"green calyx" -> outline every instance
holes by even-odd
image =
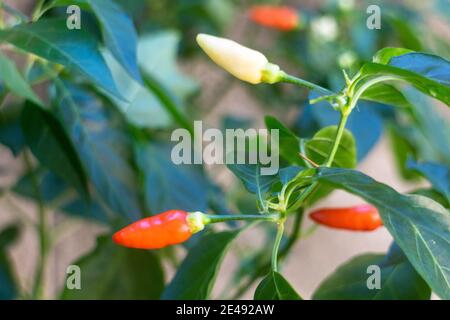
[[[281,71],[279,66],[275,64],[269,63],[268,62],[262,71],[262,76],[261,80],[262,82],[272,84],[281,81],[283,71]]]
[[[193,212],[189,213],[186,219],[188,225],[192,234],[199,232],[203,230],[206,224],[210,223],[210,220],[207,215],[201,212],[197,211],[198,212]]]

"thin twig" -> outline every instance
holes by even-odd
[[[318,168],[319,166],[318,164],[313,161],[313,160],[309,158],[304,154],[300,152],[299,151],[299,156],[306,161],[311,164],[314,168]]]

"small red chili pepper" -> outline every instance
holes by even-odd
[[[297,10],[288,6],[259,5],[260,6],[254,6],[250,9],[249,14],[250,19],[256,23],[265,26],[280,30],[281,31],[290,31],[296,29],[299,25],[299,16]]]
[[[357,231],[371,231],[383,225],[383,224],[378,211],[376,207],[368,204],[364,204],[356,206],[341,208],[325,208],[314,211],[310,214],[310,218],[319,224],[333,228]]]
[[[188,240],[193,234],[203,229],[204,225],[203,220],[203,214],[197,212],[191,213],[181,210],[170,210],[160,214],[142,219],[135,222],[115,233],[112,238],[114,242],[125,247],[145,249],[157,249],[172,245],[181,243]]]

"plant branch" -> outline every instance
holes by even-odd
[[[240,220],[249,221],[267,221],[276,222],[279,220],[280,216],[277,212],[276,214],[268,214],[260,215],[262,214],[246,215],[206,215],[206,219],[207,223],[216,223],[223,222]]]
[[[303,238],[303,233],[300,231],[303,218],[303,210],[296,212],[291,233],[283,244],[279,250],[278,255],[278,261],[281,261],[289,252],[293,246],[299,238]],[[271,267],[270,262],[267,262],[257,268],[255,271],[251,273],[250,277],[244,284],[240,286],[230,299],[235,299],[239,298],[242,294],[246,292],[251,285]],[[307,230],[309,236],[309,230]]]
[[[31,177],[32,187],[37,201],[38,215],[38,230],[40,245],[40,254],[36,272],[32,295],[34,298],[38,299],[43,297],[43,287],[44,277],[46,266],[48,250],[47,227],[46,215],[44,203],[42,197],[41,192],[37,178],[33,170],[33,166],[31,160],[28,149],[24,153],[24,159],[27,169],[30,173]]]
[[[309,167],[311,168],[312,167],[316,168],[320,166],[319,165],[309,158],[304,154],[301,152],[299,152],[299,156],[304,160],[305,160],[308,166]]]
[[[36,5],[33,11],[32,16],[32,21],[36,21],[41,17],[42,13],[43,15],[42,8],[44,4],[45,0],[38,0]]]
[[[294,84],[300,86],[309,88],[317,91],[321,93],[322,94],[329,96],[333,96],[334,94],[333,92],[320,86],[302,79],[296,77],[288,74],[282,71],[281,70],[279,77],[279,81],[281,82],[285,82]]]
[[[280,221],[278,224],[277,232],[272,252],[271,265],[272,270],[276,272],[278,271],[278,251],[280,246],[284,231],[284,221]]]
[[[333,145],[332,149],[325,163],[326,168],[331,166],[336,154],[345,129],[345,126],[348,118],[348,114],[346,114],[342,113],[335,139]]]

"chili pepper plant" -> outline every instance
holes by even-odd
[[[291,56],[295,62],[301,55],[307,76],[301,76],[300,63],[285,67],[282,60],[270,59],[263,53],[229,39],[205,33],[211,30],[216,34],[221,28],[206,28],[196,35],[183,29],[184,54],[194,51],[197,59],[207,63],[208,57],[217,65],[241,81],[248,91],[271,91],[284,87],[273,98],[293,92],[302,96],[298,123],[285,123],[274,116],[264,116],[265,127],[279,133],[278,146],[269,146],[280,154],[280,168],[275,173],[262,174],[263,163],[243,164],[227,163],[227,168],[237,179],[238,197],[218,183],[202,165],[174,164],[171,158],[170,132],[179,127],[193,133],[193,121],[204,115],[192,105],[199,85],[179,70],[176,61],[180,34],[165,30],[155,30],[143,23],[134,24],[131,14],[139,22],[141,7],[130,13],[116,1],[98,0],[70,1],[80,6],[83,28],[68,28],[67,1],[38,1],[31,12],[22,12],[5,2],[1,1],[0,30],[0,141],[20,168],[20,177],[0,188],[1,198],[14,214],[14,220],[0,231],[0,299],[182,299],[239,298],[246,294],[257,299],[302,299],[301,288],[293,285],[283,271],[283,264],[296,244],[315,230],[303,228],[304,220],[310,219],[317,225],[358,234],[385,227],[394,240],[385,254],[362,254],[341,265],[321,283],[312,295],[312,299],[430,299],[432,291],[441,299],[450,299],[450,126],[437,112],[450,106],[450,62],[424,45],[384,46],[371,52],[372,59],[358,54],[358,62],[347,68],[333,67],[333,81],[300,54]],[[401,193],[355,168],[373,146],[381,134],[381,122],[390,129],[400,170],[407,179],[427,179],[429,186]],[[66,234],[73,234],[77,243],[84,235],[73,221],[89,222],[102,230],[94,250],[68,263],[64,282],[52,296],[47,289],[49,261]],[[293,8],[264,5],[250,8],[248,18],[254,22],[286,34],[283,44],[273,46],[288,52],[306,39],[300,32],[310,23]],[[222,275],[221,264],[228,251],[239,250],[238,237],[256,230],[264,232],[263,244],[238,259],[236,267],[222,296],[213,295],[216,279]],[[31,229],[36,237],[32,251],[38,252],[36,267],[28,283],[17,272],[8,250],[25,231]],[[341,207],[320,207],[320,200],[335,190],[341,190],[359,197],[360,205]],[[379,285],[375,289],[368,286],[368,266],[376,266],[380,271]],[[31,218],[18,202],[20,198],[34,205],[37,214]],[[182,6],[169,17],[176,24],[188,24],[175,13],[188,9]],[[210,6],[202,1],[198,13],[203,17]],[[72,274],[73,266],[80,271],[80,280]]]

